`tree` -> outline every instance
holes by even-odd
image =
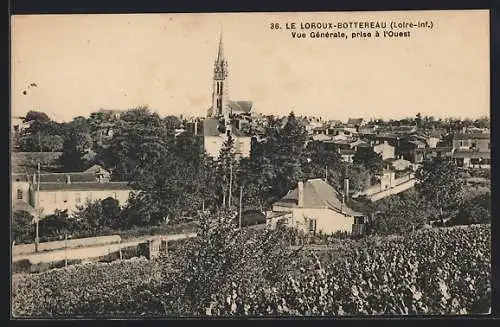
[[[463,201],[465,183],[460,170],[452,161],[442,158],[435,158],[432,160],[426,161],[421,168],[418,169],[415,175],[417,179],[416,188],[422,196],[439,209],[442,215],[443,211],[448,211],[450,212],[459,208]]]
[[[226,206],[229,202],[229,197],[233,198],[232,197],[232,193],[234,189],[234,176],[237,170],[236,163],[234,151],[234,139],[229,135],[224,142],[219,154],[217,162],[218,163],[217,172],[218,180],[220,181],[220,185],[217,185],[220,187],[222,196],[221,201]]]
[[[39,233],[40,237],[51,241],[62,238],[64,234],[71,234],[72,229],[72,225],[70,220],[66,212],[62,212],[56,211],[54,214],[47,216],[40,220],[39,225]]]
[[[449,225],[461,225],[478,224],[491,223],[491,191],[483,194],[478,195],[464,202],[459,211],[458,214],[449,221]]]
[[[353,160],[354,164],[362,164],[365,168],[369,170],[373,177],[379,175],[383,172],[384,167],[384,163],[382,159],[381,155],[374,152],[372,148],[366,147],[358,147],[354,155]]]
[[[420,228],[434,219],[437,213],[433,206],[415,191],[409,191],[383,199],[374,204],[371,213],[373,220],[370,225],[371,231],[381,235],[396,234],[402,234],[410,232]]]
[[[165,117],[164,116],[163,120],[165,124],[165,127],[170,135],[174,135],[175,133],[175,129],[181,128],[182,122],[177,116],[169,115]]]
[[[107,226],[111,228],[121,228],[120,219],[121,208],[119,202],[119,201],[111,197],[103,199],[100,203],[102,208],[102,212],[101,223],[103,226]]]
[[[174,142],[173,137],[169,136],[160,117],[156,113],[152,113],[146,108],[141,107],[136,109],[132,109],[122,114],[120,119],[114,128],[113,136],[106,147],[98,149],[98,157],[100,162],[108,169],[112,172],[112,178],[115,180],[121,180],[130,181],[134,180],[136,174],[142,174],[146,161],[154,161],[150,163],[155,163],[167,153],[170,143]]]
[[[233,222],[234,216],[225,211],[210,215],[201,215],[200,220],[200,225],[196,238],[190,240],[180,249],[180,253],[173,257],[172,261],[165,259],[170,271],[174,272],[169,278],[172,282],[166,288],[167,297],[165,301],[169,307],[174,308],[178,315],[207,315],[230,314],[241,315],[245,314],[244,301],[248,304],[253,301],[248,294],[259,294],[260,290],[266,287],[276,286],[287,279],[288,272],[296,256],[289,248],[293,234],[287,229],[281,229],[273,231],[257,231],[250,229],[238,230]]]
[[[68,135],[63,144],[63,150],[61,156],[59,160],[65,171],[79,171],[83,170],[86,163],[84,157],[88,152],[91,147],[92,141],[91,136],[86,133],[82,133],[77,130],[71,130]]]
[[[24,243],[30,243],[34,242],[35,232],[35,228],[33,222],[33,216],[25,211],[15,211],[12,216],[11,233],[11,237],[15,242],[19,244]]]
[[[37,133],[24,136],[19,140],[19,144],[22,150],[28,152],[61,152],[63,148],[64,138],[58,135],[50,135],[43,132],[39,132]]]
[[[417,126],[418,127],[422,127],[422,116],[420,112],[416,114],[415,118],[415,122]]]
[[[24,122],[37,121],[50,121],[50,119],[47,114],[43,112],[36,111],[30,110],[26,115],[24,119]]]

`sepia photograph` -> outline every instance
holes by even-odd
[[[10,20],[10,56],[11,319],[130,319],[186,317],[354,317],[491,314],[491,153],[490,120],[490,19],[488,10],[446,10],[438,11],[296,12],[11,15]]]

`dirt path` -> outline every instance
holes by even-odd
[[[49,262],[65,260],[66,257],[69,260],[94,258],[106,255],[117,251],[121,248],[136,246],[141,243],[156,236],[146,236],[119,243],[88,247],[76,248],[65,250],[64,249],[60,250],[50,251],[34,254],[17,255],[12,258],[12,262],[27,259],[32,263]],[[164,237],[169,241],[173,241],[197,236],[196,233],[187,233],[183,234],[165,235]]]

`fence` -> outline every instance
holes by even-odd
[[[106,236],[83,238],[64,241],[45,242],[39,243],[38,247],[39,251],[49,251],[68,248],[85,247],[119,243],[121,239],[120,235],[113,235],[109,236]],[[21,255],[31,254],[35,253],[35,244],[26,244],[14,245],[12,251],[12,256]]]

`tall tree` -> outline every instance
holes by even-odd
[[[417,170],[416,175],[417,180],[416,189],[431,203],[441,211],[441,219],[443,219],[443,211],[451,212],[458,209],[462,203],[464,197],[465,183],[461,172],[457,165],[451,161],[441,158],[433,158],[435,159],[424,162],[423,166]]]
[[[355,153],[353,158],[353,162],[357,164],[362,164],[365,168],[369,170],[372,176],[380,175],[384,168],[384,163],[380,154],[375,153],[371,147],[358,147]]]

